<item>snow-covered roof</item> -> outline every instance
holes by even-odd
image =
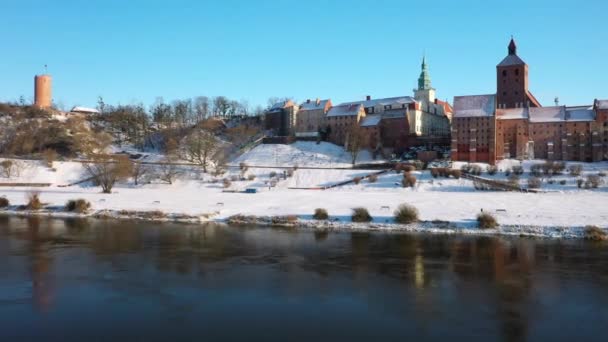
[[[495,94],[490,94],[487,95],[458,96],[454,97],[454,117],[480,117],[493,116],[495,109]]]
[[[520,108],[498,109],[496,111],[496,115],[497,119],[503,120],[518,119],[527,119],[528,117],[528,112],[525,108]]]
[[[70,112],[83,113],[91,113],[98,114],[100,113],[99,110],[92,108],[84,107],[80,106],[76,106],[72,108]]]
[[[373,114],[375,115],[369,115],[362,119],[361,126],[364,127],[370,127],[377,126],[380,122],[382,118],[382,115],[378,114]]]
[[[281,101],[276,103],[272,106],[269,108],[268,112],[280,111],[280,110],[293,106],[293,102],[290,100],[284,100],[286,101]]]
[[[361,104],[344,104],[342,105],[334,106],[328,111],[327,116],[328,117],[343,116],[354,116],[358,115],[363,108]]]
[[[551,107],[533,107],[528,109],[530,122],[554,122],[561,121],[565,120],[565,106],[553,106]]]
[[[599,109],[608,109],[608,100],[598,100],[596,102],[598,110]]]
[[[509,66],[526,64],[520,57],[514,54],[513,54],[505,57],[498,65],[499,66]]]
[[[341,105],[360,104],[364,106],[365,108],[374,107],[378,105],[386,106],[387,105],[400,104],[404,104],[415,103],[415,99],[410,96],[403,96],[399,97],[383,98],[358,101],[342,103]]]
[[[324,100],[320,100],[318,99],[316,100],[312,100],[309,102],[307,101],[301,104],[300,109],[300,111],[315,110],[317,110],[324,109],[329,101],[331,101],[328,99]]]
[[[580,106],[578,107],[566,107],[566,119],[569,121],[595,121],[595,112],[592,106]]]

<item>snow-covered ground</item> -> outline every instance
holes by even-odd
[[[291,178],[275,177],[276,186],[271,187],[271,172],[283,174],[284,169],[262,168],[251,168],[242,173],[234,167],[224,177],[256,176],[254,180],[234,180],[229,189],[237,192],[224,192],[222,180],[185,166],[183,178],[170,185],[155,181],[151,184],[135,186],[130,182],[117,185],[112,194],[102,194],[99,187],[85,185],[58,187],[87,177],[79,162],[56,162],[52,171],[37,162],[24,162],[24,166],[19,176],[7,180],[0,178],[0,182],[33,182],[52,183],[52,187],[35,189],[15,187],[0,187],[0,197],[7,197],[13,205],[25,204],[28,192],[38,189],[42,201],[54,206],[60,206],[70,199],[84,198],[90,201],[94,210],[123,210],[146,211],[158,210],[168,213],[195,215],[214,214],[215,219],[221,220],[237,214],[258,216],[295,215],[308,220],[316,208],[326,208],[333,219],[349,221],[352,207],[366,207],[377,223],[391,222],[394,210],[402,203],[409,203],[418,208],[422,220],[430,221],[435,220],[450,221],[461,227],[475,227],[475,216],[481,211],[493,213],[501,225],[515,225],[557,227],[578,227],[589,225],[608,226],[608,186],[603,184],[599,189],[577,189],[575,178],[568,175],[556,176],[567,181],[565,185],[542,185],[548,192],[539,194],[508,192],[476,191],[470,181],[462,179],[431,178],[429,171],[416,171],[417,185],[413,188],[402,188],[400,184],[403,176],[392,171],[379,176],[374,184],[365,179],[358,185],[352,184],[327,190],[302,190],[290,189],[325,186],[373,173],[379,170],[357,170],[297,169]],[[281,166],[350,166],[348,155],[339,147],[329,144],[297,143],[290,145],[261,145],[235,160],[232,164],[244,162],[250,165],[271,166],[278,161]],[[608,163],[583,164],[587,173],[591,174],[608,169]],[[249,188],[255,188],[258,193],[250,194],[238,192]],[[505,178],[503,171],[493,178]]]
[[[341,147],[331,143],[323,142],[319,143],[311,142],[298,141],[290,145],[271,144],[265,145],[260,145],[234,160],[232,164],[237,164],[244,162],[250,165],[259,166],[295,166],[322,167],[348,167],[352,166],[351,159],[351,155]],[[374,162],[370,153],[366,151],[362,151],[357,158],[357,163],[363,163]]]

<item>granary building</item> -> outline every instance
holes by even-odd
[[[528,89],[528,65],[518,56],[516,42],[512,39],[508,47],[508,55],[497,66],[497,94],[466,96],[458,96],[454,98],[454,113],[452,123],[452,136],[451,157],[455,161],[484,162],[494,164],[497,160],[513,158],[520,159],[576,160],[589,162],[608,159],[608,101],[594,101],[593,105],[579,106],[559,106],[543,107]]]

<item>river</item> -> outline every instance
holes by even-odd
[[[374,232],[318,232],[307,230],[146,223],[127,221],[0,217],[0,330],[3,341],[39,340],[52,341],[138,340],[151,341],[195,340],[202,341],[402,341],[406,340],[529,341],[608,341],[608,245],[583,241],[546,240],[496,237],[446,236]]]

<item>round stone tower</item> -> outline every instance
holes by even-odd
[[[34,106],[40,108],[50,108],[52,104],[52,77],[49,75],[35,75],[35,83]]]

